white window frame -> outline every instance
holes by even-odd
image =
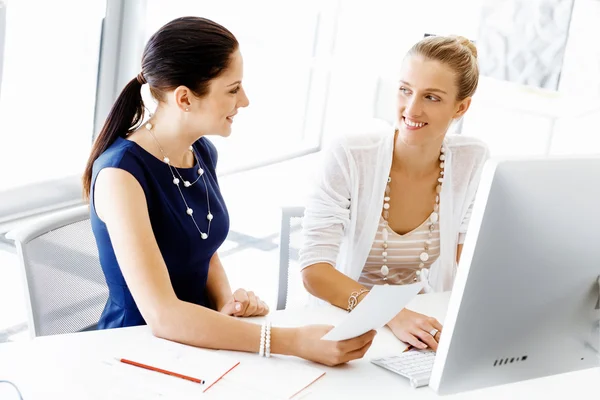
[[[89,139],[92,143],[101,128],[114,102],[122,89],[139,71],[144,44],[143,29],[145,22],[140,16],[145,14],[148,1],[106,0],[106,12],[102,25],[94,119],[94,132]],[[54,180],[0,192],[0,242],[5,232],[24,220],[59,210],[83,205],[81,179],[78,174]],[[255,163],[227,171],[222,171],[221,176],[254,169],[310,154],[319,151],[322,147],[330,88],[331,72],[326,62],[318,62],[312,70],[308,89],[309,95],[306,107],[306,114],[304,134],[309,146],[267,161]],[[340,5],[340,0],[336,0],[318,25],[319,32],[314,45],[314,54],[316,59],[327,60],[334,50],[337,33],[337,22]],[[3,55],[4,50],[7,4],[0,0],[0,59]],[[0,63],[0,91],[2,80],[2,67]]]
[[[114,101],[123,87],[138,74],[144,45],[143,29],[146,21],[139,16],[146,15],[148,1],[144,0],[133,2],[112,0],[107,2],[113,7],[107,10],[107,18],[121,23],[112,27],[108,25],[104,29],[100,69],[102,73],[99,80],[96,119],[95,117],[96,134],[98,133]],[[220,170],[219,175],[224,176],[271,165],[320,151],[322,147],[325,127],[331,77],[330,67],[327,62],[319,61],[313,66],[307,89],[309,93],[305,109],[303,137],[308,145],[299,149],[265,161],[258,160],[240,167]],[[341,7],[341,0],[334,0],[331,7],[325,10],[319,20],[316,38],[313,48],[313,55],[318,60],[329,60],[333,54],[337,32],[338,17]],[[121,64],[117,66],[117,59]]]
[[[78,174],[53,180],[6,190],[0,193],[0,241],[4,240],[4,233],[25,220],[63,209],[83,205],[81,176]],[[122,80],[117,80],[125,75],[120,71],[132,66],[117,63],[122,52],[136,51],[120,44],[123,35],[131,35],[133,27],[124,25],[125,17],[128,13],[135,12],[135,7],[138,3],[125,0],[106,0],[106,14],[102,26],[96,98],[96,107],[94,119],[94,128],[99,127],[99,121],[103,121],[117,96]],[[0,0],[0,57],[3,56],[4,48],[7,4]],[[2,70],[0,64],[0,91],[1,87]],[[91,134],[90,141],[95,137]]]
[[[2,83],[3,70],[4,58],[4,53],[6,32],[7,14],[7,5],[4,1],[0,0],[0,93],[1,95]]]

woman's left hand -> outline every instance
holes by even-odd
[[[436,352],[442,329],[442,325],[435,318],[426,316],[404,308],[400,313],[395,316],[387,325],[389,326],[396,337],[406,343],[418,349],[423,349],[430,348]]]
[[[239,317],[263,316],[269,313],[269,306],[251,291],[247,291],[243,289],[237,289],[233,294],[229,301],[222,306],[220,312],[229,315]]]

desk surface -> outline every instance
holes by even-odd
[[[110,381],[102,361],[140,339],[151,336],[149,329],[145,326],[38,338],[30,341],[0,345],[0,380],[6,379],[18,384],[25,400],[56,398],[67,399],[115,399],[119,397]],[[412,400],[440,398],[429,388],[412,389],[407,380],[370,363],[368,359],[404,350],[404,345],[396,339],[388,329],[384,328],[380,331],[365,358],[336,368],[317,366],[326,371],[326,375],[294,399],[339,398],[343,399],[394,398],[408,398]],[[600,389],[597,382],[600,377],[600,367],[582,371],[479,390],[445,397],[454,400],[482,400],[549,398],[565,398],[580,393],[589,398],[591,393],[600,393]],[[278,311],[271,314],[270,319],[278,326],[291,326],[309,323],[334,323],[344,317],[344,312],[329,306],[320,308]],[[443,321],[449,293],[417,296],[409,306],[413,310],[432,315]],[[238,387],[224,379],[199,398],[221,398],[266,399],[264,394],[254,392]],[[258,358],[256,354],[234,353],[241,362],[255,362]],[[10,393],[8,385],[0,388],[0,398],[4,398]],[[123,394],[122,398],[132,399],[131,393]],[[311,363],[298,359],[293,359],[298,363]],[[176,399],[189,398],[177,394]]]

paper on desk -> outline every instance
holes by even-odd
[[[306,361],[298,359],[274,356],[268,359],[256,357],[253,361],[242,361],[239,367],[238,367],[224,378],[224,383],[233,383],[237,386],[241,387],[245,387],[257,392],[263,392],[266,396],[275,396],[279,399],[290,399],[294,398],[305,389],[321,378],[325,375],[325,371],[308,364]]]
[[[216,351],[197,348],[158,338],[144,339],[133,347],[122,351],[115,356],[113,367],[122,376],[121,383],[130,386],[137,386],[138,382],[143,382],[146,391],[155,392],[163,395],[167,392],[194,392],[198,394],[205,392],[223,377],[237,367],[241,363],[229,355],[223,354]],[[122,358],[206,381],[203,385],[180,378],[122,363],[116,360]]]
[[[361,335],[371,330],[380,328],[384,326],[410,302],[419,292],[423,287],[422,282],[408,285],[375,285],[359,304],[333,329],[324,336],[321,340],[330,340],[337,341],[350,339]]]

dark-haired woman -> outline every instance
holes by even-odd
[[[262,326],[231,317],[265,315],[269,311],[267,305],[251,292],[242,289],[232,292],[217,250],[226,238],[229,227],[228,212],[220,192],[216,173],[217,151],[205,135],[228,136],[238,109],[250,104],[242,86],[243,63],[237,40],[227,29],[205,18],[185,17],[171,21],[156,32],[149,40],[143,53],[141,72],[127,84],[116,101],[93,147],[83,179],[84,193],[90,202],[91,221],[110,295],[99,323],[100,329],[148,324],[156,336],[199,347],[256,352],[266,356],[275,353],[293,355],[329,365],[335,365],[362,357],[372,342],[375,332],[370,332],[357,338],[338,343],[320,340],[331,326],[310,326],[295,328],[271,328],[267,322]],[[140,91],[146,83],[158,104],[156,112],[144,121],[144,107]]]

